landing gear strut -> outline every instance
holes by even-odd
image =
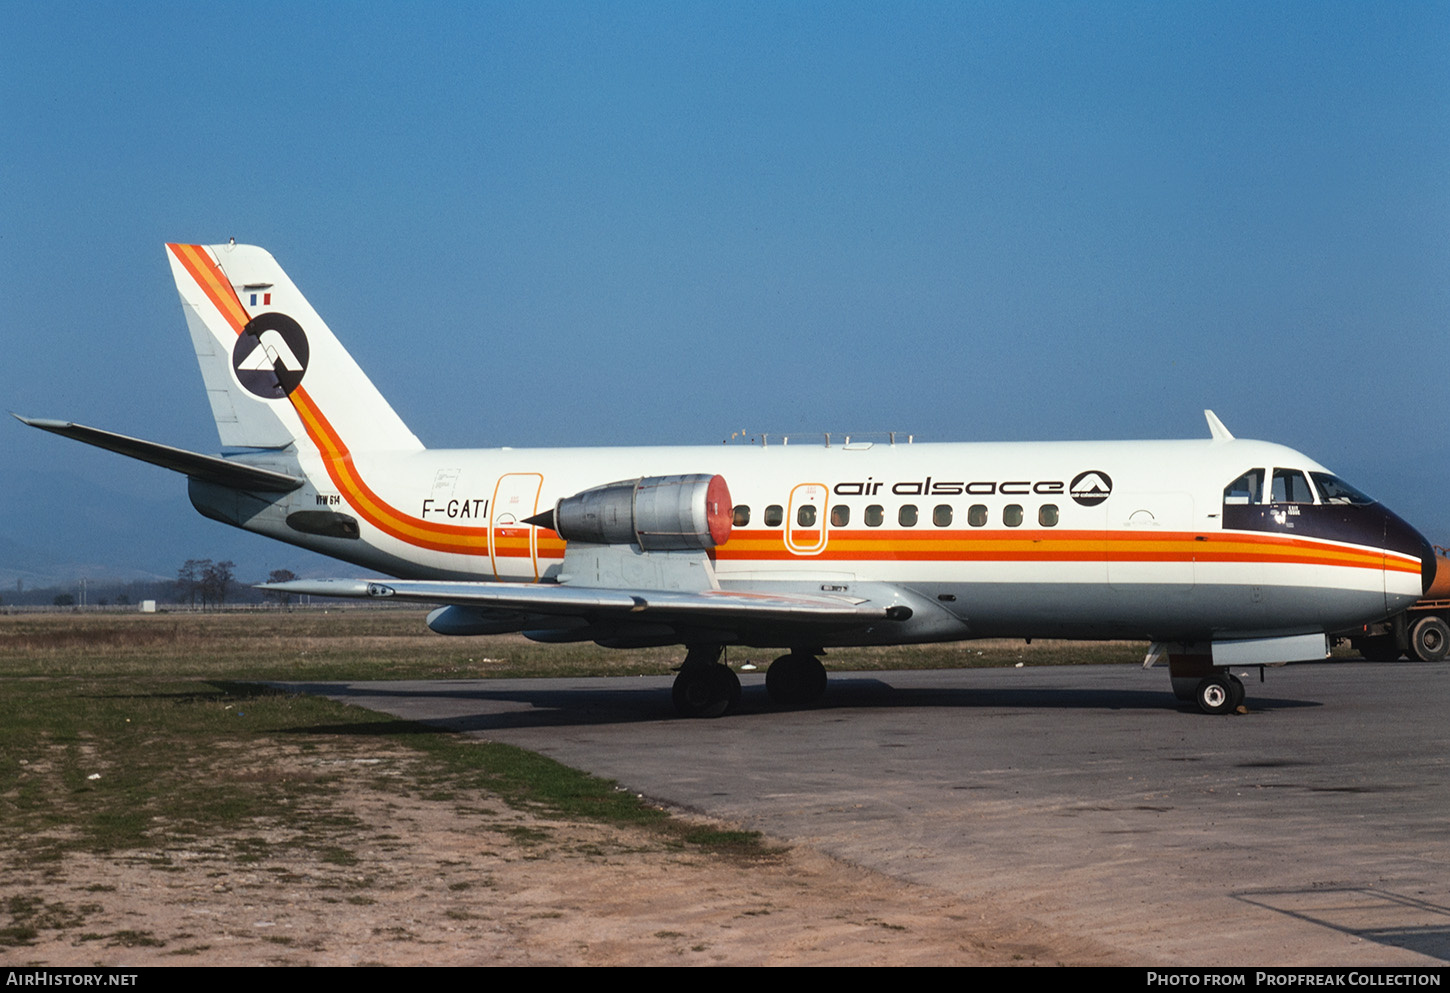
[[[797,706],[811,703],[819,699],[825,692],[827,680],[826,669],[815,655],[798,651],[778,658],[769,667],[766,674],[766,689],[772,701],[784,706]]]
[[[740,682],[733,670],[718,661],[723,647],[716,645],[688,646],[687,655],[673,684],[672,697],[675,709],[680,716],[707,718],[719,717],[738,704],[741,694]]]

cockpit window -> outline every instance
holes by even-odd
[[[1326,473],[1311,473],[1312,478],[1320,492],[1322,500],[1325,504],[1340,505],[1368,505],[1374,503],[1373,499],[1333,475]]]
[[[1265,472],[1261,469],[1252,469],[1228,485],[1224,491],[1224,505],[1255,505],[1261,502]]]
[[[1272,503],[1310,504],[1314,503],[1314,495],[1304,472],[1290,469],[1275,468],[1272,481]]]

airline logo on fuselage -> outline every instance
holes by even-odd
[[[869,477],[865,480],[836,483],[831,492],[838,496],[875,496],[886,494],[897,496],[1015,496],[1030,495],[1049,496],[1069,493],[1076,502],[1084,506],[1093,506],[1102,502],[1110,495],[1112,485],[1110,477],[1104,472],[1093,470],[1080,473],[1068,485],[1061,480],[940,480],[929,477],[919,480],[885,482]]]
[[[273,312],[260,315],[250,321],[238,336],[233,350],[232,367],[239,383],[250,392],[265,399],[284,399],[300,384],[306,370],[310,352],[306,336],[299,324],[287,315]]]
[[[1073,478],[1068,491],[1076,503],[1085,506],[1095,506],[1105,501],[1112,492],[1112,480],[1105,472],[1093,470],[1080,473]]]

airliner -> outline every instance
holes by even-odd
[[[1210,410],[1206,440],[927,444],[896,439],[683,447],[428,450],[396,414],[267,250],[233,243],[213,246],[170,244],[166,249],[225,454],[200,454],[65,421],[20,418],[24,423],[185,474],[192,505],[209,518],[337,558],[376,575],[359,579],[303,580],[267,586],[293,593],[434,603],[427,626],[449,636],[519,632],[540,642],[593,641],[606,647],[684,646],[672,701],[681,716],[718,717],[739,703],[740,679],[720,658],[728,645],[784,650],[765,673],[768,696],[782,706],[808,705],[825,693],[827,648],[996,638],[1140,639],[1151,644],[1145,665],[1166,660],[1174,696],[1212,715],[1244,710],[1245,688],[1233,669],[1324,658],[1331,634],[1383,619],[1417,600],[1434,577],[1435,557],[1429,542],[1395,514],[1299,451],[1235,437]]]

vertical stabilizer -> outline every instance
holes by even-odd
[[[315,448],[328,457],[341,457],[352,451],[409,451],[423,448],[268,252],[252,245],[168,245],[168,254],[223,447],[283,449],[293,445]]]

